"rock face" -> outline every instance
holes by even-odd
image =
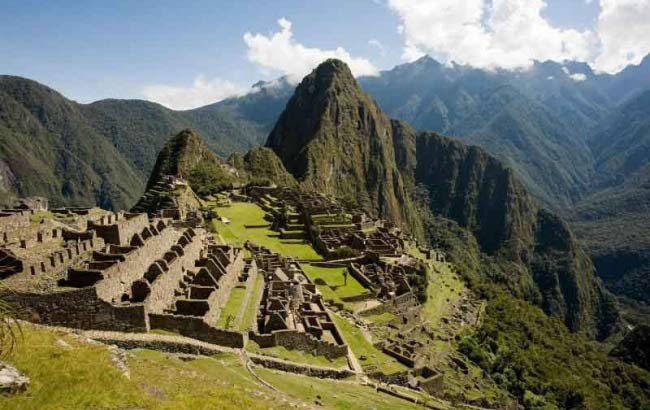
[[[408,211],[411,206],[401,175],[396,165],[392,137],[393,131],[391,121],[381,111],[375,102],[361,90],[348,67],[342,61],[328,60],[317,68],[300,83],[268,138],[266,145],[276,153],[286,168],[299,182],[303,188],[337,196],[343,200],[398,223],[409,223],[412,215]]]
[[[27,388],[31,380],[16,369],[16,368],[9,364],[4,362],[0,362],[0,394],[14,394],[24,392]]]
[[[288,171],[295,176],[303,188],[329,193],[399,224],[419,236],[423,231],[420,220],[429,212],[451,219],[474,234],[482,252],[511,265],[509,281],[532,288],[538,303],[550,314],[558,316],[574,331],[584,331],[596,337],[605,337],[618,320],[617,309],[594,276],[592,263],[579,246],[566,224],[554,215],[541,209],[509,168],[481,149],[432,133],[418,133],[402,122],[388,119],[368,96],[362,92],[346,65],[338,60],[328,60],[317,68],[300,83],[267,141],[267,146],[275,151]],[[420,196],[424,190],[429,209],[417,211],[414,205],[416,189]]]
[[[635,364],[647,370],[650,370],[650,326],[643,325],[637,327],[631,332],[611,351],[610,355],[617,357],[627,362]]]

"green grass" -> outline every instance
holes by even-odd
[[[388,312],[384,312],[384,313],[365,316],[363,316],[363,318],[375,324],[382,325],[380,324],[385,324],[390,322],[396,318],[396,315],[392,313]]]
[[[348,365],[346,356],[331,360],[324,356],[316,355],[309,352],[287,349],[282,346],[278,346],[267,348],[260,348],[254,341],[249,341],[245,349],[256,354],[269,356],[285,360],[317,366],[335,368],[346,368]]]
[[[302,264],[303,269],[310,279],[314,282],[319,279],[325,282],[328,286],[318,285],[319,290],[326,287],[334,293],[338,298],[342,298],[360,295],[367,292],[367,291],[355,278],[348,274],[346,284],[343,274],[347,269],[344,267],[338,268],[323,267],[306,264]]]
[[[448,315],[454,303],[458,298],[460,292],[466,287],[461,278],[454,274],[446,263],[436,262],[432,262],[433,271],[429,280],[427,290],[428,297],[422,309],[422,315],[430,322],[432,326],[436,327],[440,321],[442,317]]]
[[[376,348],[365,338],[360,329],[355,326],[346,320],[333,313],[332,317],[336,324],[338,329],[341,331],[346,342],[353,351],[362,367],[373,367],[385,374],[390,374],[402,371],[409,369],[408,368]],[[360,356],[365,356],[367,360],[361,360]]]
[[[257,274],[254,280],[253,289],[251,293],[243,316],[239,326],[239,331],[243,331],[252,327],[256,318],[258,307],[258,296],[263,290],[264,284],[264,280],[263,275]]]
[[[224,329],[232,329],[234,325],[237,315],[244,299],[246,292],[245,288],[234,287],[236,288],[233,288],[223,309],[220,314],[217,324],[217,327]]]
[[[228,218],[232,222],[227,225],[220,221],[213,220],[213,226],[223,239],[227,243],[237,246],[242,246],[248,240],[258,245],[265,246],[274,252],[304,260],[320,260],[322,259],[308,243],[304,243],[300,240],[283,240],[279,238],[279,233],[266,228],[246,228],[246,226],[269,225],[268,221],[264,220],[265,213],[258,205],[251,203],[245,203],[235,202],[229,207],[219,207],[215,208],[216,212],[221,216]]]
[[[422,409],[422,407],[380,392],[376,392],[374,388],[360,385],[351,381],[319,380],[294,374],[278,372],[267,369],[260,368],[255,370],[257,374],[272,385],[281,389],[296,398],[312,404],[319,397],[324,408],[340,410],[390,410],[401,409],[408,410]]]
[[[274,409],[289,409],[291,405],[281,403],[279,395],[258,384],[254,378],[247,373],[239,358],[232,354],[222,354],[213,358],[199,357],[190,362],[185,362],[161,352],[141,350],[130,351],[127,358],[127,366],[130,371],[131,379],[124,377],[111,362],[110,354],[106,346],[83,343],[67,335],[45,330],[37,330],[29,326],[23,326],[24,336],[11,356],[4,358],[30,377],[31,382],[26,392],[11,396],[0,396],[0,407],[4,410],[85,410],[142,409],[184,410],[205,409],[235,410],[244,408],[253,410]],[[65,349],[56,344],[57,339],[62,339],[73,348]]]

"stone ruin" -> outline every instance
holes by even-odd
[[[96,210],[86,210],[79,216],[75,208],[60,211],[46,223],[30,221],[31,211],[14,210],[0,214],[0,271],[13,291],[2,294],[3,298],[18,308],[27,320],[38,323],[88,329],[147,332],[151,329],[163,329],[205,341],[233,347],[244,347],[246,334],[218,329],[215,325],[232,289],[241,278],[245,266],[243,249],[216,243],[205,229],[188,227],[186,223],[140,213],[114,213]],[[73,230],[56,218],[57,214],[64,215],[67,221],[73,214],[83,218],[87,224],[85,230]],[[256,274],[255,261],[246,264],[246,275]]]
[[[412,291],[406,276],[404,267],[400,265],[392,265],[379,262],[360,263],[352,262],[348,267],[349,274],[365,287],[372,290],[376,297],[383,300],[396,300],[403,299],[405,295],[412,296]]]
[[[146,191],[136,204],[132,207],[131,211],[138,213],[146,213],[153,217],[169,218],[176,220],[185,220],[199,217],[200,200],[189,186],[187,181],[175,175],[164,175],[150,187]]]
[[[267,249],[248,244],[261,272],[265,278],[265,286],[257,320],[257,331],[250,334],[250,338],[258,343],[261,347],[282,346],[326,356],[331,359],[347,355],[347,346],[324,304],[321,295],[300,266],[299,262],[268,251]]]
[[[36,210],[18,207],[0,211],[0,279],[4,279],[17,274],[24,274],[33,276],[45,274],[55,276],[66,270],[70,266],[76,263],[88,253],[104,246],[104,240],[91,232],[80,235],[70,227],[54,220],[48,221],[37,218]],[[38,211],[43,211],[42,207],[46,202],[38,201]],[[84,217],[69,211],[74,215],[80,216],[81,221],[86,222]],[[87,208],[85,215],[89,214]]]
[[[280,237],[284,239],[310,239],[316,249],[326,257],[335,256],[338,249],[346,247],[362,253],[371,252],[386,256],[398,256],[404,251],[406,238],[399,228],[385,220],[369,218],[365,212],[358,210],[347,210],[336,200],[316,192],[306,192],[288,188],[275,188],[249,187],[248,193],[268,215],[272,223],[272,228],[280,232]]]

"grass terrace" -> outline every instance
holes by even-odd
[[[216,207],[215,210],[219,216],[227,218],[231,223],[226,224],[216,219],[212,221],[214,228],[224,242],[238,246],[242,246],[247,240],[266,247],[275,252],[302,260],[318,260],[322,259],[310,245],[302,240],[285,240],[279,238],[279,233],[269,229],[269,222],[264,219],[265,213],[259,206],[253,203],[235,202],[229,207]]]
[[[361,329],[355,326],[346,320],[335,314],[332,316],[338,328],[342,333],[345,341],[352,350],[362,367],[369,372],[379,371],[385,374],[391,374],[407,370],[408,368],[383,352],[375,347],[364,335]],[[361,359],[365,356],[365,360]]]
[[[432,326],[436,327],[442,318],[450,313],[453,305],[459,297],[461,292],[465,289],[465,285],[458,275],[452,272],[448,264],[440,262],[432,262],[433,272],[430,276],[428,283],[427,291],[428,297],[422,309],[422,315],[428,319]]]
[[[239,325],[239,331],[245,331],[245,330],[253,327],[257,315],[258,307],[258,296],[262,293],[264,286],[264,278],[262,274],[257,274],[253,284],[253,288],[244,311],[241,321]]]
[[[347,276],[347,285],[345,281],[343,274],[347,269],[343,267],[337,268],[324,267],[307,264],[302,264],[303,269],[312,282],[316,283],[318,289],[323,296],[324,300],[337,304],[343,305],[344,309],[354,311],[352,304],[344,302],[343,298],[361,295],[368,292],[355,278],[350,275]]]
[[[245,297],[246,292],[245,288],[236,287],[232,289],[226,304],[221,312],[216,326],[223,329],[233,329],[237,316]]]

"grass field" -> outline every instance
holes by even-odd
[[[234,325],[236,318],[244,298],[247,289],[243,288],[236,287],[232,289],[226,304],[221,312],[217,323],[217,327],[224,329],[232,329]]]
[[[13,354],[2,359],[13,364],[30,378],[31,382],[26,392],[12,396],[0,396],[0,408],[4,410],[77,410],[148,409],[181,410],[209,409],[232,410],[245,408],[250,410],[279,409],[290,409],[292,405],[280,402],[280,396],[257,383],[255,379],[247,373],[237,355],[225,354],[212,358],[198,357],[193,361],[185,362],[160,352],[141,350],[130,351],[127,360],[127,365],[130,371],[130,379],[123,376],[111,362],[109,351],[105,345],[95,345],[81,342],[67,335],[25,327],[23,336]],[[59,339],[65,341],[71,348],[56,345]]]
[[[335,268],[323,267],[306,264],[302,264],[302,268],[309,277],[312,282],[316,283],[319,290],[323,296],[324,300],[331,301],[337,304],[341,304],[345,306],[347,310],[352,310],[352,306],[343,301],[342,298],[360,295],[368,291],[351,275],[347,275],[347,285],[343,275],[347,268]],[[321,280],[327,284],[323,285],[318,284]]]
[[[407,370],[407,367],[403,365],[373,346],[364,336],[359,328],[337,315],[331,315],[346,342],[353,351],[363,368],[374,367],[376,371],[380,371],[386,374],[390,374],[402,371]],[[361,356],[365,356],[367,360],[360,360]]]
[[[256,318],[258,307],[258,296],[263,290],[264,284],[264,280],[263,275],[259,274],[254,278],[253,288],[251,293],[241,321],[239,325],[239,331],[244,331],[248,329],[253,327]]]
[[[390,312],[383,312],[385,313],[371,315],[363,316],[363,318],[375,324],[385,324],[395,319],[396,315]]]
[[[239,356],[225,353],[209,357],[194,356],[188,361],[162,352],[146,350],[132,350],[127,352],[126,364],[130,372],[130,379],[122,375],[111,362],[110,353],[106,345],[85,343],[66,334],[50,330],[39,330],[25,325],[23,335],[14,353],[2,359],[10,362],[32,380],[26,392],[11,396],[0,396],[0,408],[4,410],[115,410],[119,409],[158,410],[240,410],[284,410],[309,407],[320,394],[324,409],[346,410],[351,409],[416,409],[415,405],[376,392],[371,388],[352,381],[335,381],[275,372],[256,367],[255,372],[281,391],[276,393],[261,385],[245,368]],[[58,339],[65,341],[70,347],[63,347],[57,344]]]
[[[238,246],[242,246],[248,240],[256,244],[267,247],[274,252],[304,260],[320,260],[322,259],[309,244],[305,243],[301,240],[284,240],[279,238],[279,233],[263,227],[252,227],[254,226],[269,225],[268,221],[264,220],[264,211],[257,204],[250,203],[234,202],[230,207],[218,207],[214,209],[220,216],[228,218],[231,222],[227,224],[217,220],[213,220],[213,225],[215,229],[225,242]],[[245,226],[252,226],[248,228]]]
[[[434,272],[429,279],[427,290],[427,300],[424,305],[422,311],[422,315],[428,319],[434,328],[439,323],[441,318],[448,314],[453,304],[458,298],[460,293],[465,287],[464,282],[455,274],[451,270],[446,263],[436,262],[432,262]]]
[[[255,370],[257,374],[272,385],[278,387],[295,398],[311,403],[319,398],[324,408],[328,408],[340,410],[350,410],[354,409],[365,410],[409,410],[422,409],[422,407],[377,391],[373,388],[368,386],[362,386],[352,381],[316,380],[312,378],[260,368]]]

